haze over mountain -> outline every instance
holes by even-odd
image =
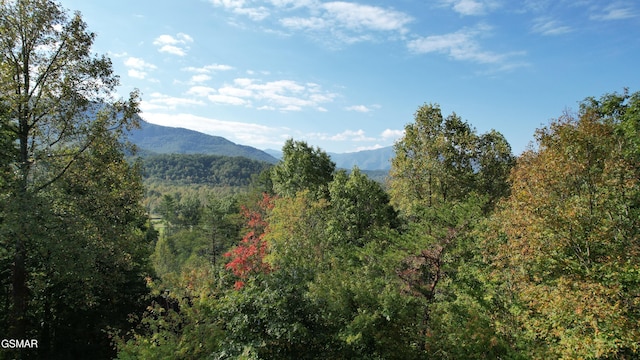
[[[335,163],[337,168],[348,169],[352,169],[355,165],[361,170],[381,170],[388,171],[391,167],[391,159],[394,155],[394,151],[392,146],[377,149],[343,153],[336,153],[328,152],[328,154]],[[269,149],[265,149],[264,151],[277,159],[281,159],[283,153],[279,150]]]
[[[343,168],[350,169],[356,166],[362,170],[390,170],[391,166],[391,160],[394,155],[394,150],[392,146],[391,146],[370,150],[365,150],[357,152],[341,153],[328,153],[338,168]]]
[[[240,156],[255,160],[264,161],[270,163],[276,163],[282,156],[281,151],[272,149],[260,150],[253,147],[234,143],[223,137],[211,135],[183,128],[170,127],[153,124],[140,120],[141,128],[133,131],[129,134],[129,140],[143,152],[148,152],[162,154],[203,154],[229,156]],[[390,167],[390,160],[393,156],[393,147],[385,147],[379,149],[345,153],[328,153],[338,168],[350,169],[356,166],[362,170],[383,170],[388,171]]]

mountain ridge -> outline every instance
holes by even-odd
[[[391,167],[391,160],[394,155],[394,151],[393,146],[383,147],[383,148],[342,153],[326,152],[336,164],[336,168],[350,169],[356,166],[362,170],[379,170],[388,171]],[[264,149],[263,151],[276,158],[281,159],[282,155],[281,151],[273,149]]]
[[[240,156],[255,160],[263,161],[274,164],[279,160],[263,151],[249,146],[234,143],[223,137],[207,134],[193,130],[179,127],[172,127],[153,124],[140,119],[140,128],[130,131],[128,135],[128,140],[144,152],[148,152],[160,154],[202,154],[232,156]]]
[[[129,131],[128,140],[139,148],[141,154],[198,154],[232,156],[238,156],[274,164],[278,162],[282,155],[282,151],[271,149],[261,150],[253,147],[234,143],[226,138],[180,127],[173,127],[154,124],[140,119],[140,128]],[[393,156],[393,146],[378,149],[344,153],[327,153],[339,168],[350,169],[356,166],[362,170],[388,171],[390,167],[390,160]]]

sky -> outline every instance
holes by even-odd
[[[390,146],[402,136],[405,125],[412,122],[415,111],[424,104],[439,104],[445,117],[454,112],[482,133],[494,129],[505,135],[517,156],[534,141],[534,131],[568,111],[577,111],[581,100],[614,92],[640,91],[640,2],[633,0],[608,1],[602,0],[379,0],[363,1],[277,0],[61,0],[62,6],[70,11],[80,11],[90,31],[97,33],[93,51],[110,57],[120,80],[119,96],[126,97],[135,88],[142,92],[141,115],[146,121],[160,125],[189,128],[261,149],[280,149],[286,139],[302,140],[329,152],[350,152]]]

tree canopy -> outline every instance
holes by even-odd
[[[504,292],[505,309],[513,318],[510,331],[522,341],[525,352],[535,357],[590,358],[626,358],[637,351],[640,332],[638,326],[639,264],[638,259],[640,180],[638,133],[640,118],[640,94],[608,94],[599,99],[589,98],[583,102],[577,114],[567,113],[536,132],[537,148],[524,152],[512,174],[512,194],[500,207],[491,223],[495,235],[489,238],[496,278]]]
[[[282,159],[271,171],[271,179],[273,183],[273,189],[277,194],[285,196],[295,196],[296,193],[303,190],[311,190],[317,192],[322,192],[324,187],[331,181],[335,168],[335,164],[330,158],[328,154],[320,149],[309,146],[306,142],[288,139],[285,143],[282,149]]]

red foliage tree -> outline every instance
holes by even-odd
[[[250,208],[242,205],[241,213],[246,220],[247,233],[235,248],[223,255],[231,259],[225,266],[226,269],[230,270],[239,278],[235,283],[235,288],[239,290],[244,286],[244,281],[251,275],[271,272],[271,266],[263,260],[267,252],[267,244],[264,238],[265,234],[268,230],[268,223],[266,219],[267,212],[274,207],[274,198],[268,194],[263,193],[262,199],[258,201],[255,208]]]

